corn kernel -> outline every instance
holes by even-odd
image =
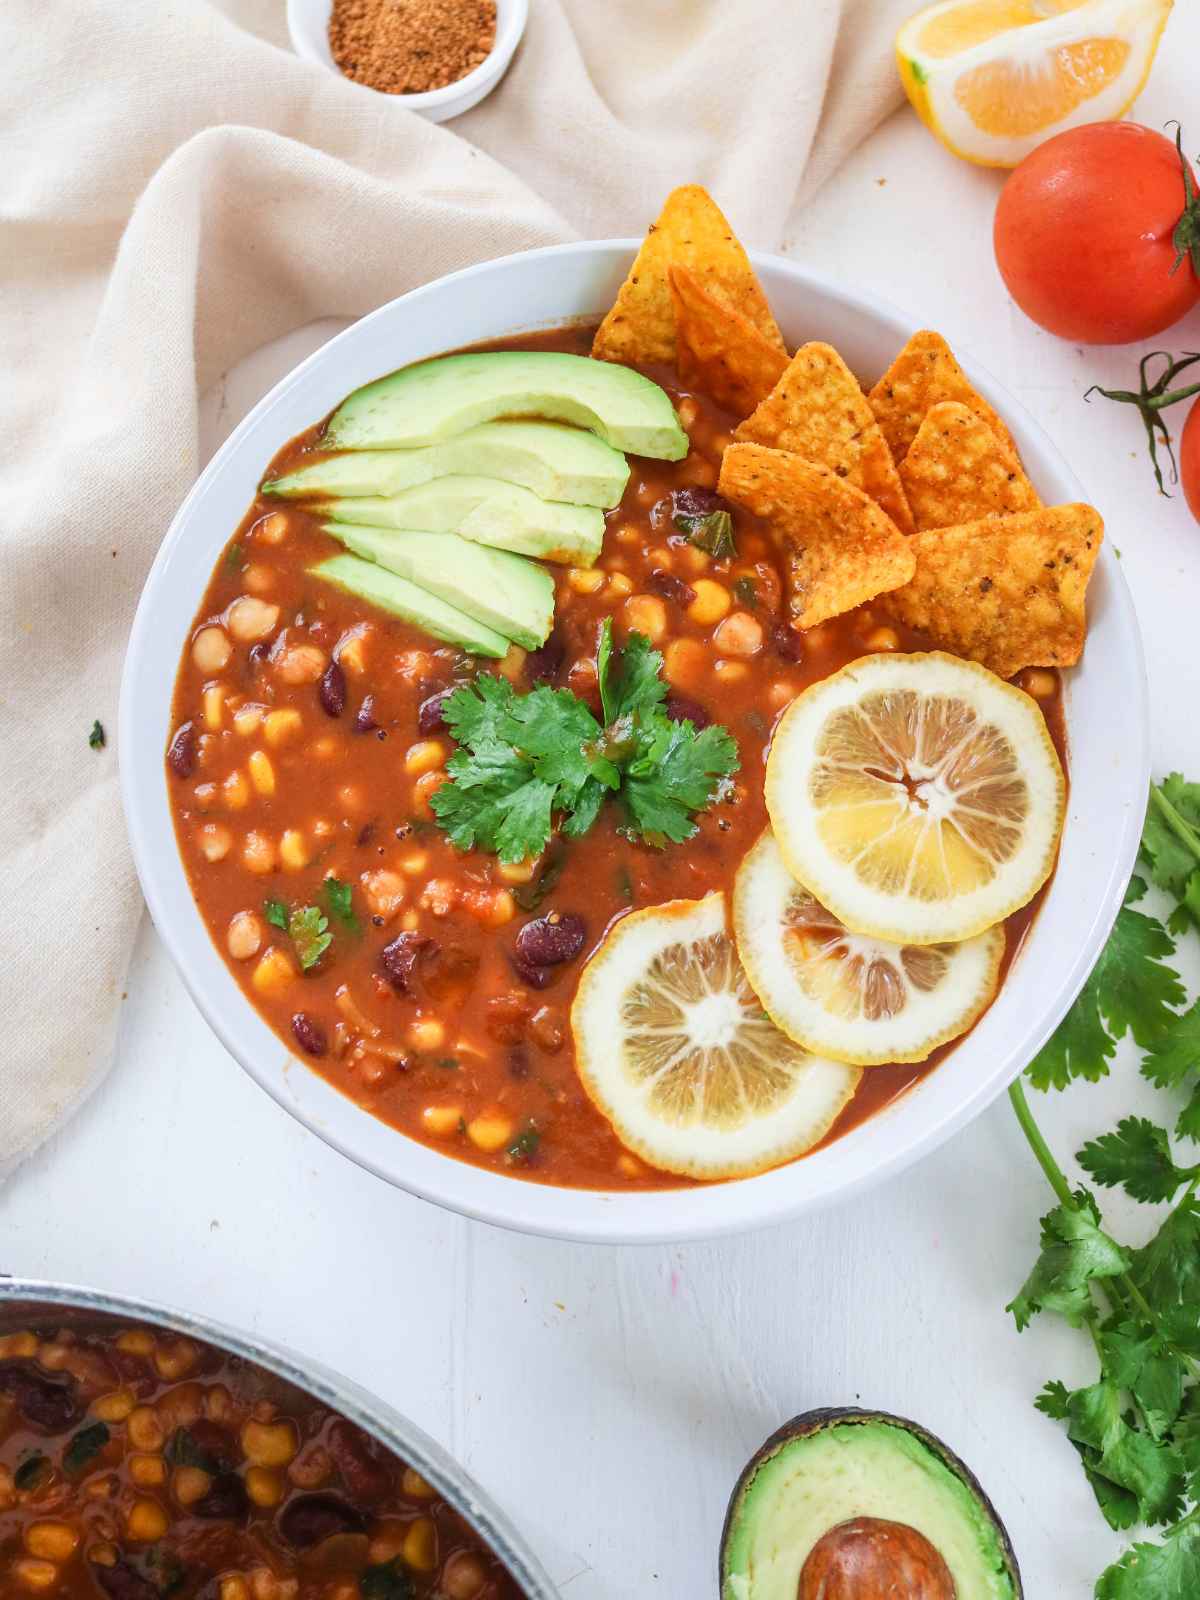
[[[467,1132],[470,1139],[478,1148],[486,1152],[496,1152],[512,1140],[514,1129],[512,1121],[502,1114],[478,1115],[468,1123]]]
[[[224,704],[227,691],[223,685],[211,685],[203,693],[203,718],[206,728],[211,731],[217,731],[222,727],[224,718]]]
[[[261,596],[269,593],[276,585],[277,575],[273,569],[260,563],[252,563],[243,568],[241,578],[244,587],[252,594]]]
[[[129,1474],[132,1481],[140,1487],[152,1487],[161,1486],[166,1480],[166,1468],[164,1458],[158,1454],[133,1453],[129,1458]]]
[[[522,861],[513,863],[498,862],[497,874],[506,884],[525,884],[530,882],[534,876],[540,857],[531,856]]]
[[[437,1491],[414,1469],[406,1466],[402,1478],[402,1492],[406,1497],[420,1499],[433,1498]]]
[[[218,863],[227,856],[232,846],[233,837],[228,828],[218,823],[209,822],[201,826],[198,836],[199,848],[205,859],[211,863]]]
[[[409,1026],[408,1040],[414,1050],[429,1052],[442,1049],[445,1044],[445,1027],[437,1018],[419,1018]]]
[[[303,833],[295,829],[288,829],[282,834],[279,849],[280,862],[285,871],[300,871],[310,863],[311,855],[307,841]]]
[[[125,1353],[146,1356],[153,1355],[155,1347],[155,1337],[146,1329],[131,1329],[123,1332],[118,1336],[116,1343],[118,1349]]]
[[[890,652],[898,649],[900,643],[899,636],[893,628],[885,626],[881,626],[874,629],[866,635],[863,642],[867,649],[877,652]]]
[[[243,810],[250,800],[250,785],[244,773],[238,768],[227,775],[221,787],[221,793],[224,804],[229,810]]]
[[[238,707],[233,716],[233,725],[236,732],[243,737],[248,737],[253,735],[263,722],[263,709],[260,705],[252,703]]]
[[[696,623],[707,626],[720,621],[730,610],[732,602],[728,588],[712,579],[700,577],[694,585],[695,598],[688,607],[688,616]]]
[[[168,1529],[167,1515],[157,1501],[149,1498],[138,1498],[130,1508],[126,1518],[126,1531],[131,1540],[144,1543],[152,1543],[162,1538]]]
[[[275,791],[275,777],[273,765],[264,751],[256,750],[251,753],[247,764],[251,781],[259,794],[265,797],[273,795]]]
[[[1022,688],[1034,698],[1040,700],[1048,700],[1054,697],[1057,687],[1057,677],[1055,673],[1046,669],[1032,668],[1024,671],[1018,680]]]
[[[76,1530],[64,1522],[47,1520],[34,1522],[25,1530],[24,1541],[26,1548],[31,1555],[49,1561],[64,1562],[71,1557],[79,1543],[79,1535]]]
[[[301,732],[303,724],[301,714],[295,708],[280,708],[267,713],[264,723],[264,735],[267,743],[273,747],[278,747]]]
[[[487,896],[481,920],[486,927],[500,927],[513,920],[516,912],[516,902],[508,889],[494,891]]]
[[[252,976],[253,987],[259,992],[265,994],[276,994],[288,987],[295,978],[295,969],[288,955],[276,946],[270,946],[259,961]]]
[[[335,649],[335,658],[344,671],[356,676],[362,676],[366,670],[368,633],[364,630],[355,630],[344,636]]]
[[[781,680],[770,684],[767,695],[768,703],[772,708],[777,710],[790,703],[796,696],[797,691],[794,686]]]
[[[457,1105],[429,1105],[423,1108],[421,1115],[422,1125],[427,1132],[438,1137],[448,1137],[457,1130],[462,1119],[462,1108]]]
[[[710,661],[709,652],[699,641],[687,637],[671,641],[664,653],[664,675],[670,683],[678,687],[692,687],[707,673]]]
[[[260,875],[270,873],[276,870],[277,862],[277,854],[275,845],[272,839],[264,833],[255,830],[248,833],[243,845],[242,856],[243,865],[250,871]]]
[[[417,776],[444,766],[448,754],[446,747],[436,739],[416,741],[408,750],[405,757],[405,769],[412,776]]]
[[[38,1340],[32,1332],[24,1331],[0,1337],[0,1359],[15,1357],[28,1358],[36,1356],[38,1349]]]
[[[610,593],[622,599],[633,594],[634,586],[630,578],[624,574],[618,572],[610,575],[608,582]]]
[[[594,568],[572,568],[568,570],[566,580],[570,589],[579,594],[592,594],[597,592],[607,583],[606,575],[601,569]]]
[[[404,874],[412,876],[420,876],[427,870],[429,863],[429,856],[427,851],[414,851],[402,858],[399,864]]]
[[[403,931],[416,931],[419,926],[419,918],[418,913],[414,910],[410,909],[402,915],[400,922],[400,926]]]
[[[618,543],[631,545],[640,542],[641,534],[635,526],[628,524],[624,524],[616,530],[615,538]]]
[[[59,1570],[55,1563],[33,1558],[22,1558],[13,1563],[12,1570],[13,1576],[23,1589],[33,1592],[45,1592],[57,1585]]]
[[[263,1467],[285,1467],[297,1454],[298,1442],[295,1428],[290,1421],[262,1422],[251,1419],[244,1424],[241,1431],[241,1443],[244,1454],[252,1465]]]
[[[245,1581],[240,1575],[224,1576],[220,1581],[218,1600],[251,1600],[249,1589]]]
[[[278,1471],[257,1465],[247,1468],[244,1479],[247,1493],[253,1504],[266,1508],[274,1507],[281,1502],[285,1489],[284,1481]]]
[[[510,681],[516,681],[523,669],[528,652],[517,644],[511,644],[508,649],[498,668],[500,675]]]
[[[421,1516],[410,1525],[403,1547],[403,1557],[407,1565],[417,1571],[430,1573],[438,1565],[436,1528],[432,1520]]]
[[[690,575],[700,576],[711,566],[712,556],[705,550],[695,545],[689,544],[681,549],[680,554],[681,564]]]
[[[136,1398],[131,1390],[126,1386],[97,1397],[89,1408],[92,1415],[104,1423],[125,1421],[136,1406]]]
[[[158,1415],[152,1407],[143,1405],[134,1408],[127,1420],[127,1435],[130,1445],[136,1450],[146,1452],[156,1452],[161,1450],[165,1442],[165,1434],[162,1423]]]
[[[722,660],[717,662],[714,669],[715,675],[721,683],[730,684],[745,681],[749,674],[749,667],[743,663]]]
[[[663,601],[656,596],[637,593],[625,601],[623,609],[626,622],[631,629],[640,632],[655,643],[661,640],[667,630],[667,613]]]
[[[171,1488],[175,1499],[180,1505],[187,1507],[202,1499],[209,1491],[212,1485],[212,1479],[209,1473],[193,1465],[184,1465],[176,1468],[172,1475]]]

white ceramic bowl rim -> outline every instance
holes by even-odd
[[[1082,664],[1066,677],[1066,703],[1072,762],[1072,790],[1057,876],[997,1001],[964,1042],[917,1087],[824,1150],[758,1177],[715,1186],[635,1194],[567,1189],[515,1179],[461,1162],[404,1136],[364,1111],[292,1055],[242,996],[194,905],[175,842],[163,754],[169,733],[172,686],[197,599],[273,452],[362,382],[439,350],[600,314],[611,302],[639,240],[556,245],[467,268],[395,300],[344,331],[283,379],[237,427],[184,500],[151,568],[133,627],[123,677],[119,725],[122,793],[134,856],[151,916],[197,1004],[223,1043],[262,1087],[321,1138],[387,1181],[463,1214],[518,1230],[584,1241],[647,1242],[713,1237],[786,1220],[896,1174],[949,1138],[1004,1090],[1051,1034],[1095,963],[1118,910],[1138,849],[1149,775],[1147,688],[1136,619],[1120,565],[1106,541],[1089,594],[1090,633]],[[879,300],[777,256],[752,254],[782,326],[829,338],[857,371],[881,370],[912,331],[912,323]],[[962,360],[970,378],[1007,419],[1038,487],[1057,503],[1087,499],[1084,490],[1035,421],[974,362]]]

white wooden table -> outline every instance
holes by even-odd
[[[132,965],[116,1070],[80,1116],[0,1193],[0,1270],[85,1282],[195,1308],[305,1350],[381,1392],[447,1445],[517,1518],[569,1600],[694,1599],[714,1594],[716,1547],[728,1492],[744,1460],[779,1422],[809,1407],[860,1401],[916,1417],[945,1437],[977,1471],[1011,1529],[1032,1599],[1082,1600],[1120,1542],[1107,1534],[1068,1442],[1030,1403],[1045,1378],[1088,1379],[1088,1341],[1048,1323],[1018,1337],[1003,1309],[1036,1254],[1037,1216],[1052,1203],[1004,1101],[915,1172],[842,1209],[752,1237],[680,1248],[584,1248],[512,1236],[444,1214],[365,1175],[295,1124],[241,1073],[197,1014],[149,926]],[[1181,503],[1157,498],[1133,412],[1080,398],[1090,382],[1129,386],[1137,352],[1081,350],[1038,332],[1007,301],[993,266],[989,229],[999,178],[945,157],[906,111],[892,119],[808,211],[788,253],[886,295],[973,352],[1030,407],[1067,455],[1103,512],[1138,601],[1150,670],[1156,771],[1199,768],[1200,532]],[[1062,1157],[1132,1104],[1155,1102],[1123,1050],[1114,1083],[1036,1105]],[[1190,148],[1200,147],[1193,63],[1200,58],[1200,18],[1179,10],[1139,117],[1151,125],[1190,114]],[[233,372],[205,409],[210,449],[273,381],[332,330],[308,329]],[[1178,350],[1200,348],[1200,313],[1160,340]],[[1113,739],[1121,738],[1122,706],[1112,706]]]

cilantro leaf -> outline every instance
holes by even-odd
[[[1171,920],[1172,931],[1182,932],[1190,920],[1200,927],[1200,784],[1187,782],[1180,773],[1172,773],[1160,785],[1151,785],[1149,806],[1144,827],[1141,850],[1156,884],[1180,901],[1180,909]]]
[[[269,898],[263,901],[264,914],[268,923],[286,932],[288,928],[288,909],[283,902]]]
[[[1142,1248],[1134,1252],[1130,1271],[1131,1279],[1157,1313],[1187,1307],[1195,1318],[1200,1301],[1200,1203],[1190,1192],[1169,1215],[1153,1238]]]
[[[405,1568],[402,1559],[397,1556],[384,1563],[369,1565],[362,1572],[359,1579],[359,1592],[363,1600],[411,1600],[414,1593],[411,1578]]]
[[[1175,1422],[1183,1405],[1184,1361],[1166,1346],[1154,1328],[1134,1321],[1126,1321],[1103,1331],[1100,1337],[1105,1374],[1121,1388],[1129,1391],[1137,1403],[1152,1437],[1162,1440]]]
[[[1012,1312],[1019,1332],[1024,1330],[1037,1312],[1045,1310],[1058,1312],[1077,1327],[1091,1307],[1090,1285],[1093,1280],[1116,1276],[1129,1268],[1129,1255],[1100,1229],[1094,1206],[1090,1201],[1078,1207],[1060,1205],[1041,1219],[1041,1253],[1022,1289],[1006,1309]]]
[[[295,948],[303,970],[307,971],[317,964],[332,942],[332,936],[328,931],[328,921],[318,907],[309,905],[293,910],[288,920],[288,932]]]
[[[718,509],[699,514],[676,511],[672,521],[678,530],[685,533],[692,544],[704,550],[715,559],[735,557],[737,553],[732,517],[729,511]]]
[[[1200,999],[1187,1012],[1174,1014],[1162,1042],[1143,1060],[1142,1073],[1159,1088],[1173,1088],[1181,1085],[1190,1072],[1200,1068]],[[1182,1137],[1200,1139],[1200,1083],[1193,1087],[1192,1097],[1179,1115],[1175,1131]]]
[[[102,723],[96,718],[88,736],[88,744],[92,750],[101,750],[105,748],[107,740],[106,733]]]
[[[358,931],[360,926],[359,921],[353,909],[353,888],[351,884],[339,880],[335,877],[329,877],[324,880],[323,887],[329,909],[333,916],[351,931]]]
[[[1149,1202],[1170,1201],[1192,1174],[1177,1166],[1172,1157],[1167,1131],[1144,1118],[1131,1116],[1121,1120],[1116,1130],[1084,1145],[1077,1155],[1079,1163],[1095,1181],[1106,1187],[1122,1186],[1134,1199]]]
[[[680,843],[697,832],[692,813],[708,805],[720,779],[730,774],[738,766],[737,745],[726,728],[714,723],[697,734],[691,721],[673,722],[661,715],[635,761],[630,767],[621,795],[632,827],[653,844],[665,839]]]
[[[662,676],[663,656],[653,648],[649,639],[640,633],[632,633],[622,651],[619,673],[612,691],[612,712],[605,711],[606,722],[610,723],[651,711],[667,698],[667,685]]]
[[[1095,1590],[1096,1600],[1191,1600],[1200,1593],[1200,1522],[1189,1519],[1170,1531],[1160,1544],[1138,1543],[1127,1550],[1120,1560],[1101,1575]]]
[[[1136,1496],[1139,1519],[1149,1523],[1171,1520],[1180,1514],[1183,1485],[1183,1464],[1177,1453],[1170,1447],[1131,1427],[1123,1415],[1120,1386],[1109,1379],[1071,1393],[1067,1426],[1072,1441],[1086,1450],[1084,1458],[1090,1477],[1095,1474]]]
[[[1158,920],[1126,906],[1120,910],[1106,947],[1067,1016],[1027,1069],[1031,1080],[1037,1089],[1062,1088],[1079,1076],[1094,1082],[1107,1075],[1117,1042],[1128,1032],[1143,1049],[1155,1049],[1170,1029],[1173,1009],[1184,1001],[1185,994],[1177,973],[1162,960],[1174,951],[1173,940]]]
[[[1069,1415],[1070,1392],[1060,1380],[1049,1380],[1034,1402],[1036,1408],[1051,1419],[1065,1422]]]

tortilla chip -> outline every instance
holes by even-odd
[[[936,643],[983,664],[1001,677],[1010,678],[1025,667],[1072,666],[1081,656],[1085,634],[1085,590],[1103,539],[1103,520],[1089,505],[1071,504],[921,532],[907,542],[916,555],[916,575],[907,586],[888,595],[883,606],[902,621],[929,635]]]
[[[657,221],[652,224],[613,306],[597,330],[591,354],[598,359],[637,364],[674,361],[676,353],[676,322],[667,268],[673,264],[690,268],[704,290],[748,319],[765,339],[786,355],[783,340],[747,255],[718,207],[702,186],[690,185],[675,189],[668,197]]]
[[[740,419],[748,416],[775,385],[788,362],[785,354],[767,340],[745,316],[709,295],[688,268],[672,265],[668,272],[676,319],[678,376],[685,387],[696,387]]]
[[[941,334],[924,329],[913,335],[867,397],[897,462],[905,457],[929,408],[942,401],[959,401],[975,411],[1017,455],[1016,445],[1002,419],[970,383]]]
[[[1041,501],[1015,455],[978,414],[961,402],[947,401],[931,407],[898,470],[918,530],[956,525],[988,517],[1011,515],[1040,507]]]
[[[795,454],[754,443],[734,443],[725,449],[717,491],[765,520],[784,561],[791,622],[805,629],[852,609],[882,593],[906,585],[916,569],[910,539],[902,535],[874,501],[826,467],[812,463]]]
[[[825,466],[878,503],[903,533],[915,531],[912,517],[889,447],[859,385],[837,351],[827,344],[815,342],[800,347],[773,391],[735,432],[735,438],[795,453],[816,465]]]

